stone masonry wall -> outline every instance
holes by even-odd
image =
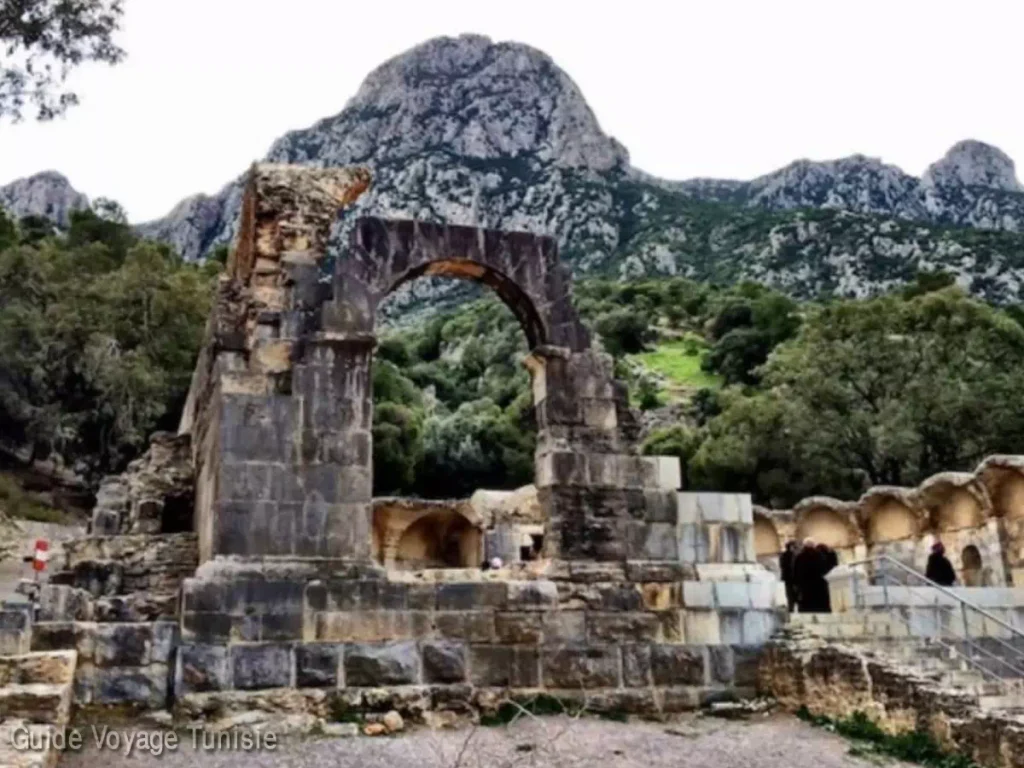
[[[962,691],[943,689],[936,683],[899,667],[876,654],[869,657],[856,649],[809,636],[796,629],[782,632],[765,647],[758,673],[760,691],[775,697],[781,706],[792,712],[805,705],[813,714],[843,719],[861,711],[890,734],[918,729],[933,735],[945,748],[962,752],[988,768],[1021,768],[1024,764],[1024,724],[1005,715],[983,713],[978,707],[976,698]]]

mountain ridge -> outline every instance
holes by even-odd
[[[356,215],[404,217],[549,234],[558,239],[564,259],[579,273],[596,272],[621,276],[680,274],[703,279],[759,279],[807,296],[836,290],[845,295],[870,295],[923,269],[942,268],[954,272],[962,285],[998,302],[1023,299],[1024,193],[1011,158],[996,147],[974,140],[959,141],[918,178],[866,154],[824,161],[800,160],[749,181],[722,179],[665,180],[630,166],[627,148],[604,132],[575,82],[544,53],[522,44],[466,35],[431,39],[376,66],[340,112],[276,139],[264,159],[274,162],[368,166],[375,177],[371,189],[342,220],[339,235]],[[190,260],[232,240],[241,196],[241,175],[215,195],[196,195],[179,202],[167,216],[136,226],[141,234],[168,242]]]

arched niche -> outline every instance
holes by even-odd
[[[770,519],[763,515],[757,513],[753,514],[753,526],[755,554],[757,558],[779,554],[781,550],[780,537],[774,525]]]
[[[948,489],[940,498],[932,513],[932,521],[936,531],[945,532],[976,528],[985,524],[985,514],[981,503],[977,497],[965,488],[959,487],[948,487]]]
[[[979,549],[976,545],[970,544],[963,548],[960,558],[961,562],[961,578],[965,586],[985,586],[984,567],[983,559]]]
[[[403,531],[391,553],[391,564],[398,569],[452,568],[479,567],[483,557],[481,532],[460,514],[438,510],[420,517]]]
[[[919,523],[916,515],[906,504],[894,499],[883,499],[872,504],[868,516],[867,534],[869,544],[876,544],[917,538],[919,532]]]
[[[1001,481],[998,486],[993,501],[994,512],[998,515],[1004,517],[1008,520],[1024,520],[1024,475],[1016,471],[1007,471],[1002,474]]]
[[[797,539],[802,540],[810,538],[819,543],[823,543],[834,549],[845,549],[855,547],[858,543],[858,537],[850,522],[836,511],[825,506],[818,506],[800,511],[797,529]]]

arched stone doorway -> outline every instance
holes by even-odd
[[[754,538],[755,554],[758,560],[780,554],[781,550],[780,537],[775,527],[768,518],[758,513],[754,513],[753,517],[754,525]]]
[[[422,275],[443,275],[476,281],[493,289],[518,318],[532,350],[528,359],[538,433],[535,472],[538,500],[545,517],[544,554],[571,560],[674,560],[678,554],[675,520],[680,476],[678,458],[639,456],[637,420],[629,408],[627,386],[614,378],[611,357],[590,348],[590,339],[571,302],[571,278],[551,238],[520,232],[501,232],[407,220],[357,219],[345,247],[331,260],[327,242],[339,208],[353,201],[369,184],[365,171],[258,164],[251,173],[243,202],[238,242],[223,278],[183,419],[195,436],[197,478],[196,513],[201,561],[216,555],[338,560],[366,563],[373,559],[371,370],[377,306],[397,286]]]

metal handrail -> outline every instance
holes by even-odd
[[[928,638],[963,658],[971,665],[986,676],[998,680],[1004,680],[999,675],[978,663],[974,658],[974,654],[978,653],[1014,672],[1018,676],[1024,679],[1024,668],[1016,666],[1004,658],[986,649],[973,640],[968,633],[969,623],[966,616],[966,605],[962,605],[960,609],[964,611],[964,621],[965,633],[962,638],[958,637],[970,647],[970,653],[965,655],[955,646],[945,642],[941,636]],[[1015,655],[1024,659],[1024,653],[996,636],[986,638],[999,643],[1012,651]],[[895,613],[908,628],[913,628],[912,621],[893,610],[891,606],[887,603],[891,613]],[[951,610],[955,610],[955,606],[948,606]],[[939,609],[945,606],[934,606]]]
[[[1024,633],[971,601],[966,599],[889,555],[883,555],[847,564],[852,570],[856,567],[884,563],[891,565],[917,579],[929,587],[953,599],[964,612],[964,640],[970,648],[1007,667],[1018,675],[1024,678],[1024,670],[980,646],[971,639],[969,623],[966,613],[967,608],[1008,631],[1011,635],[1024,641]],[[942,646],[965,658],[966,661],[987,676],[1003,679],[975,661],[972,654],[966,655],[939,637],[934,639]],[[1017,657],[1024,661],[1024,651],[998,637],[993,636],[985,639],[993,641],[1008,649]],[[886,608],[892,610],[888,597],[887,584],[883,583],[886,599]],[[858,571],[854,570],[854,584],[856,588]],[[912,626],[910,620],[900,616],[904,620],[908,627]],[[860,595],[858,590],[857,599],[860,603]],[[883,571],[883,577],[890,575]]]

